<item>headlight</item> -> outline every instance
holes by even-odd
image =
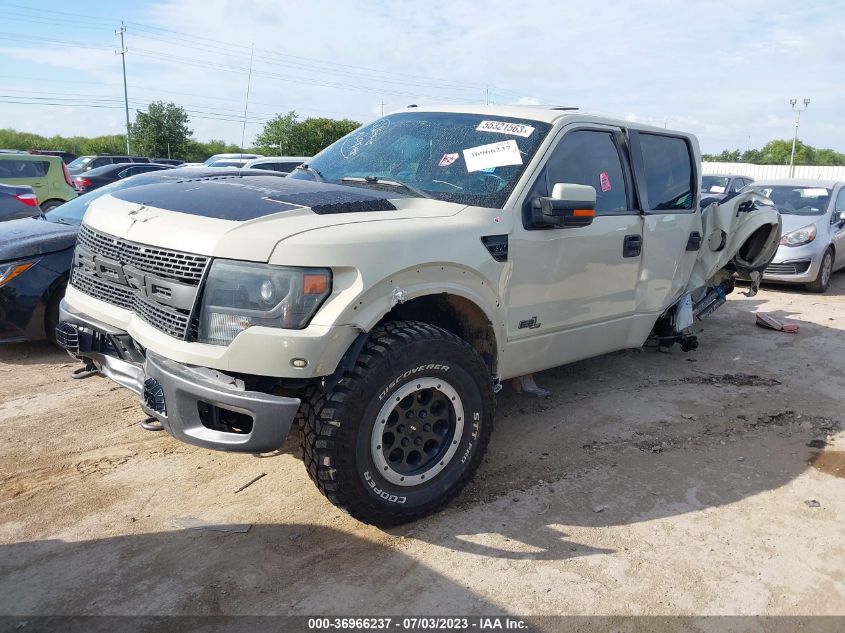
[[[790,246],[800,246],[812,242],[816,236],[816,228],[815,224],[811,224],[791,232],[782,236],[780,243],[781,245]]]
[[[324,268],[296,268],[216,259],[212,264],[203,294],[200,317],[199,342],[228,346],[238,333],[251,326],[257,325],[289,329],[300,329],[304,328],[331,292],[331,271]]]
[[[5,285],[36,264],[38,260],[31,260],[33,261],[19,262],[12,262],[4,264],[0,264],[0,287]]]

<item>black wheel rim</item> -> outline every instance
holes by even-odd
[[[373,429],[371,440],[371,455],[379,473],[390,482],[402,486],[416,485],[430,480],[446,467],[454,456],[463,431],[463,406],[457,391],[444,380],[425,378],[407,383],[396,390],[383,405]]]

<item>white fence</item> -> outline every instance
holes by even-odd
[[[757,179],[789,178],[790,167],[786,165],[760,165],[745,163],[704,162],[702,164],[703,174],[733,174],[746,176]],[[845,180],[845,166],[808,166],[796,165],[794,172],[794,178],[837,180]]]

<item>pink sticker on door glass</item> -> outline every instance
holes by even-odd
[[[448,166],[454,163],[458,158],[460,153],[445,153],[439,162],[439,166],[443,167]]]
[[[601,172],[600,177],[600,184],[602,192],[606,192],[611,189],[611,185],[608,172]]]

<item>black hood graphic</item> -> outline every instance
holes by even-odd
[[[235,175],[216,178],[183,179],[130,188],[114,192],[113,197],[125,201],[177,212],[225,220],[244,221],[309,206],[316,214],[386,211],[396,210],[395,206],[379,192],[348,186],[269,176],[239,177]],[[405,198],[405,195],[391,193],[391,198]]]

